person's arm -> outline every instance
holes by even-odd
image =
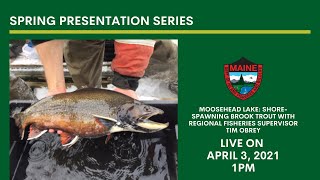
[[[35,46],[36,49],[40,59],[43,65],[46,79],[48,86],[48,95],[52,95],[66,92],[66,88],[65,83],[63,67],[63,51],[64,41],[62,40],[50,40],[52,41],[47,41],[42,43]]]
[[[39,41],[41,40],[37,41],[34,41],[36,50],[43,65],[44,70],[47,83],[48,87],[48,96],[66,92],[66,88],[65,83],[63,67],[63,50],[64,42],[65,41],[61,40]],[[53,133],[56,131],[53,129],[49,129],[49,132]],[[58,130],[58,134],[62,134],[62,131]]]
[[[136,99],[138,98],[135,91],[138,87],[138,81],[144,74],[147,67],[149,63],[150,58],[153,52],[154,48],[155,40],[115,40],[114,47],[115,45],[115,53],[116,55],[112,62],[111,66],[114,73],[113,83],[116,87],[114,90],[132,97]]]

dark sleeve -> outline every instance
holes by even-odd
[[[116,72],[114,72],[113,81],[112,79],[112,84],[122,89],[130,89],[134,91],[138,88],[139,82],[138,82],[140,78],[138,77],[133,77],[122,75]]]

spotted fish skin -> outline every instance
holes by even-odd
[[[149,120],[149,118],[155,115],[164,113],[163,111],[157,108],[145,104],[130,97],[117,92],[101,89],[87,88],[68,93],[59,94],[45,98],[37,102],[21,113],[15,116],[16,124],[20,129],[21,136],[23,140],[26,127],[30,126],[30,132],[27,140],[35,139],[46,133],[48,129],[54,129],[64,131],[60,135],[62,145],[70,146],[76,142],[80,137],[89,138],[95,138],[108,135],[107,141],[110,137],[110,134],[116,132],[127,131],[145,133],[150,133],[158,131],[168,127],[169,123],[160,123]]]
[[[96,119],[95,115],[117,119],[117,110],[124,104],[130,104],[134,103],[134,99],[116,92],[102,89],[93,89],[89,88],[87,89],[83,89],[70,93],[59,94],[42,99],[24,111],[21,115],[21,128],[24,129],[29,125],[33,124],[36,128],[41,130],[46,129],[56,129],[83,137],[97,137],[104,136],[109,133],[110,128],[116,123],[108,122],[109,126],[99,123]]]

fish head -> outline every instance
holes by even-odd
[[[148,118],[150,118],[156,115],[164,114],[163,110],[157,108],[149,105],[144,104],[138,101],[137,101],[133,103],[129,103],[122,105],[120,109],[119,107],[117,122],[117,126],[123,129],[122,131],[128,131],[146,133],[150,133],[154,132],[159,131],[168,127],[169,123],[161,123],[153,121]]]

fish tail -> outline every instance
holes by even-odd
[[[23,128],[19,129],[20,137],[21,135],[21,140],[23,140],[25,131],[25,129],[21,129]]]
[[[25,126],[22,125],[23,119],[23,113],[17,113],[19,114],[15,114],[13,118],[15,119],[15,123],[18,128],[19,128],[19,132],[22,140],[24,137]]]
[[[16,126],[21,127],[21,118],[22,114],[20,113],[16,114],[12,117],[16,120],[15,121]]]

